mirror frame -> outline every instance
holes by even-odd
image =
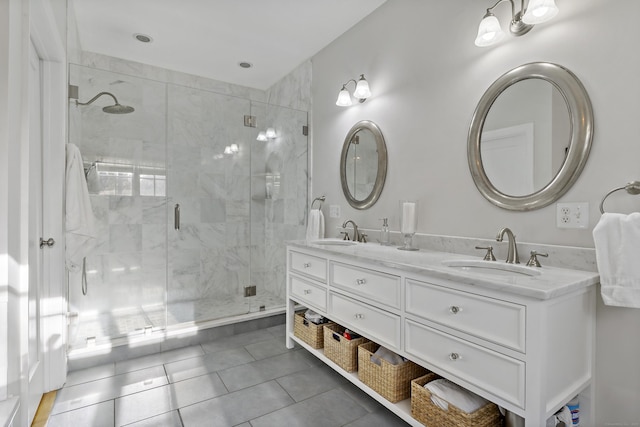
[[[387,165],[388,161],[386,145],[384,137],[378,126],[373,121],[364,120],[357,123],[350,129],[345,138],[342,150],[340,164],[340,176],[343,192],[350,206],[362,210],[371,207],[379,198],[385,183],[387,171]],[[346,172],[347,158],[350,144],[353,137],[361,130],[369,130],[374,136],[378,155],[376,179],[371,193],[363,200],[356,200],[348,189]]]
[[[485,198],[495,205],[508,210],[525,211],[541,208],[553,203],[567,191],[578,178],[586,163],[592,143],[594,122],[592,106],[588,95],[583,85],[571,71],[557,64],[542,62],[535,62],[522,65],[509,71],[501,76],[489,87],[480,100],[473,115],[468,136],[467,154],[470,171],[476,187]],[[481,152],[481,136],[487,115],[494,102],[505,90],[516,83],[528,79],[542,79],[552,84],[562,95],[568,109],[570,120],[570,134],[569,149],[560,170],[545,187],[531,194],[522,196],[512,196],[503,193],[493,186],[487,176],[482,163]]]

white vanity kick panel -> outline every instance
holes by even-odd
[[[405,311],[407,312],[495,343],[525,353],[526,310],[525,306],[496,299],[458,291],[423,282],[407,279],[406,284],[406,304]]]
[[[400,277],[364,268],[357,267],[334,262],[330,262],[330,285],[344,289],[398,309],[400,308],[401,291],[400,284]]]
[[[375,342],[391,349],[400,350],[401,326],[400,316],[375,308],[347,297],[329,292],[328,317],[344,326],[353,326],[353,328],[371,337],[375,337]]]
[[[318,285],[294,276],[290,276],[290,293],[300,302],[307,303],[323,311],[326,311],[326,298],[327,292],[325,287]]]
[[[454,337],[406,319],[405,328],[405,349],[408,354],[415,356],[449,373],[464,379],[468,382],[524,409],[525,383],[525,363],[480,346]]]
[[[295,271],[315,278],[322,281],[326,281],[326,271],[327,263],[326,259],[294,251],[290,251],[290,268]]]

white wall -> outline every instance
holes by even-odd
[[[509,36],[498,46],[480,49],[473,44],[479,22],[491,1],[467,0],[448,1],[388,0],[388,2],[313,58],[313,109],[312,118],[313,160],[312,197],[326,193],[325,213],[329,237],[337,236],[337,228],[345,219],[354,219],[360,227],[379,228],[379,218],[389,216],[391,230],[398,230],[398,199],[419,199],[420,205],[418,232],[492,239],[501,227],[508,226],[518,235],[518,241],[593,248],[592,229],[600,217],[598,206],[606,191],[640,177],[637,119],[640,108],[640,81],[638,77],[640,29],[635,21],[640,12],[638,0],[556,0],[561,13],[551,22],[539,25],[519,39]],[[591,155],[579,180],[559,201],[589,201],[591,222],[587,230],[557,229],[555,225],[556,205],[525,213],[501,210],[485,200],[475,188],[466,161],[466,136],[473,111],[486,88],[503,73],[519,65],[536,61],[556,62],[576,73],[590,95],[595,115],[595,133]],[[606,307],[598,303],[596,425],[637,422],[640,418],[640,369],[636,366],[640,356],[640,310]],[[389,155],[389,172],[380,200],[369,210],[359,211],[347,206],[339,181],[339,159],[344,136],[355,122],[366,119],[377,122],[385,136]],[[342,83],[364,72],[374,94],[366,103],[348,108],[335,107],[335,100]],[[623,194],[610,197],[606,207],[613,211],[640,210],[640,199]],[[508,22],[509,6],[505,3],[494,11],[503,24]],[[342,206],[342,218],[329,219],[328,208],[332,203]]]

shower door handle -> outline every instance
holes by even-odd
[[[180,230],[180,205],[178,204],[176,204],[174,208],[174,226],[175,230]]]

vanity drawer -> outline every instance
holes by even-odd
[[[306,303],[326,313],[326,299],[327,291],[325,287],[315,284],[292,275],[290,275],[290,293],[297,300],[302,303]]]
[[[406,284],[406,312],[461,331],[477,337],[525,353],[525,334],[526,310],[525,306],[496,299],[458,291],[423,282],[407,279]]]
[[[525,363],[477,345],[414,322],[406,319],[405,328],[405,349],[407,353],[421,359],[443,371],[464,379],[468,382],[524,409],[525,379]]]
[[[335,262],[330,262],[330,285],[343,289],[393,307],[399,309],[401,296],[400,277],[368,269],[343,264]]]
[[[355,330],[360,331],[370,337],[375,337],[376,342],[392,349],[400,350],[401,322],[399,316],[393,314],[359,302],[350,298],[330,292],[329,294],[328,313],[328,317],[346,327],[352,326]]]
[[[289,256],[289,263],[290,269],[300,273],[317,279],[326,282],[326,271],[327,263],[326,259],[294,251],[290,251]]]

